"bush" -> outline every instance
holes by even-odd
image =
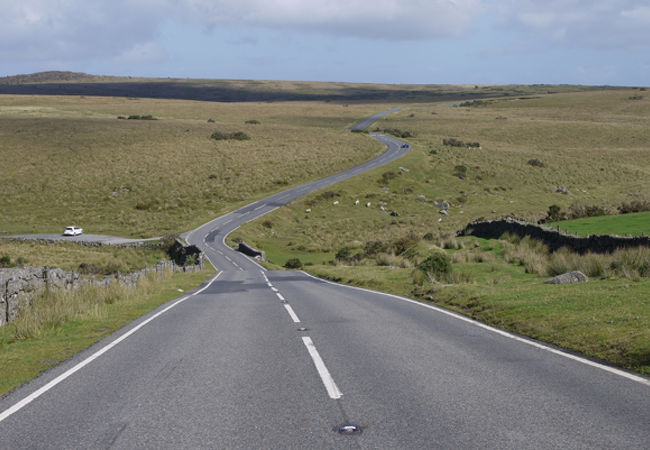
[[[215,131],[210,137],[215,140],[249,140],[250,138],[245,132],[239,131],[232,133],[228,133],[219,131]]]
[[[335,258],[336,260],[347,261],[351,256],[351,251],[349,248],[345,247],[343,248],[342,248],[336,253]]]
[[[454,176],[458,177],[460,179],[465,179],[467,175],[468,170],[466,166],[462,165],[456,165],[454,168]]]
[[[480,143],[476,142],[464,142],[454,138],[449,138],[447,139],[443,139],[443,145],[447,146],[456,147],[481,148]]]
[[[253,119],[251,120],[246,120],[245,123],[248,124],[260,124],[261,122],[257,120]]]
[[[553,222],[557,221],[564,220],[565,216],[566,215],[562,212],[561,211],[561,207],[558,205],[554,204],[549,207],[547,214],[546,221]]]
[[[151,115],[131,115],[126,118],[129,120],[156,120],[158,119]]]
[[[541,167],[539,168],[545,167],[545,164],[539,160],[537,159],[531,159],[526,163],[534,167]]]
[[[0,256],[0,267],[3,267],[8,268],[6,267],[11,267],[11,259],[9,255],[3,254],[5,255]]]
[[[439,276],[446,274],[452,271],[451,261],[450,257],[446,253],[438,252],[433,254],[428,257],[417,266],[418,269],[428,275],[432,275]]]
[[[303,265],[299,258],[289,258],[284,265],[285,268],[290,269],[299,269],[303,267]]]
[[[631,213],[635,213],[647,211],[650,211],[650,202],[646,200],[634,200],[628,203],[624,202],[618,209],[619,213],[624,214]]]

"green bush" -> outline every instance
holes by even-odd
[[[428,257],[417,266],[418,269],[426,274],[434,275],[439,276],[450,273],[452,269],[450,257],[445,253],[440,252],[436,252]]]
[[[303,267],[303,265],[299,258],[289,258],[284,265],[285,268],[290,269],[299,269]]]
[[[211,134],[211,139],[218,140],[248,140],[251,138],[247,134],[241,131],[230,133],[223,132],[219,131],[216,131]]]
[[[10,256],[5,254],[5,255],[0,256],[0,267],[11,267],[11,260]]]

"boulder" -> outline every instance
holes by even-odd
[[[588,277],[580,271],[574,271],[559,275],[545,281],[543,282],[546,284],[560,284],[579,283],[588,281]]]

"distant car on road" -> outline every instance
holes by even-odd
[[[64,236],[75,236],[80,235],[83,233],[83,229],[77,226],[69,226],[67,227],[66,227],[63,233]]]
[[[402,144],[401,148],[402,147],[403,148],[407,148],[410,146],[407,144]]]

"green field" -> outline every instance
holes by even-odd
[[[650,212],[645,212],[615,215],[610,215],[591,217],[579,219],[554,222],[550,224],[555,227],[559,227],[567,232],[584,236],[599,234],[616,234],[622,236],[629,235],[633,236],[650,235]]]

